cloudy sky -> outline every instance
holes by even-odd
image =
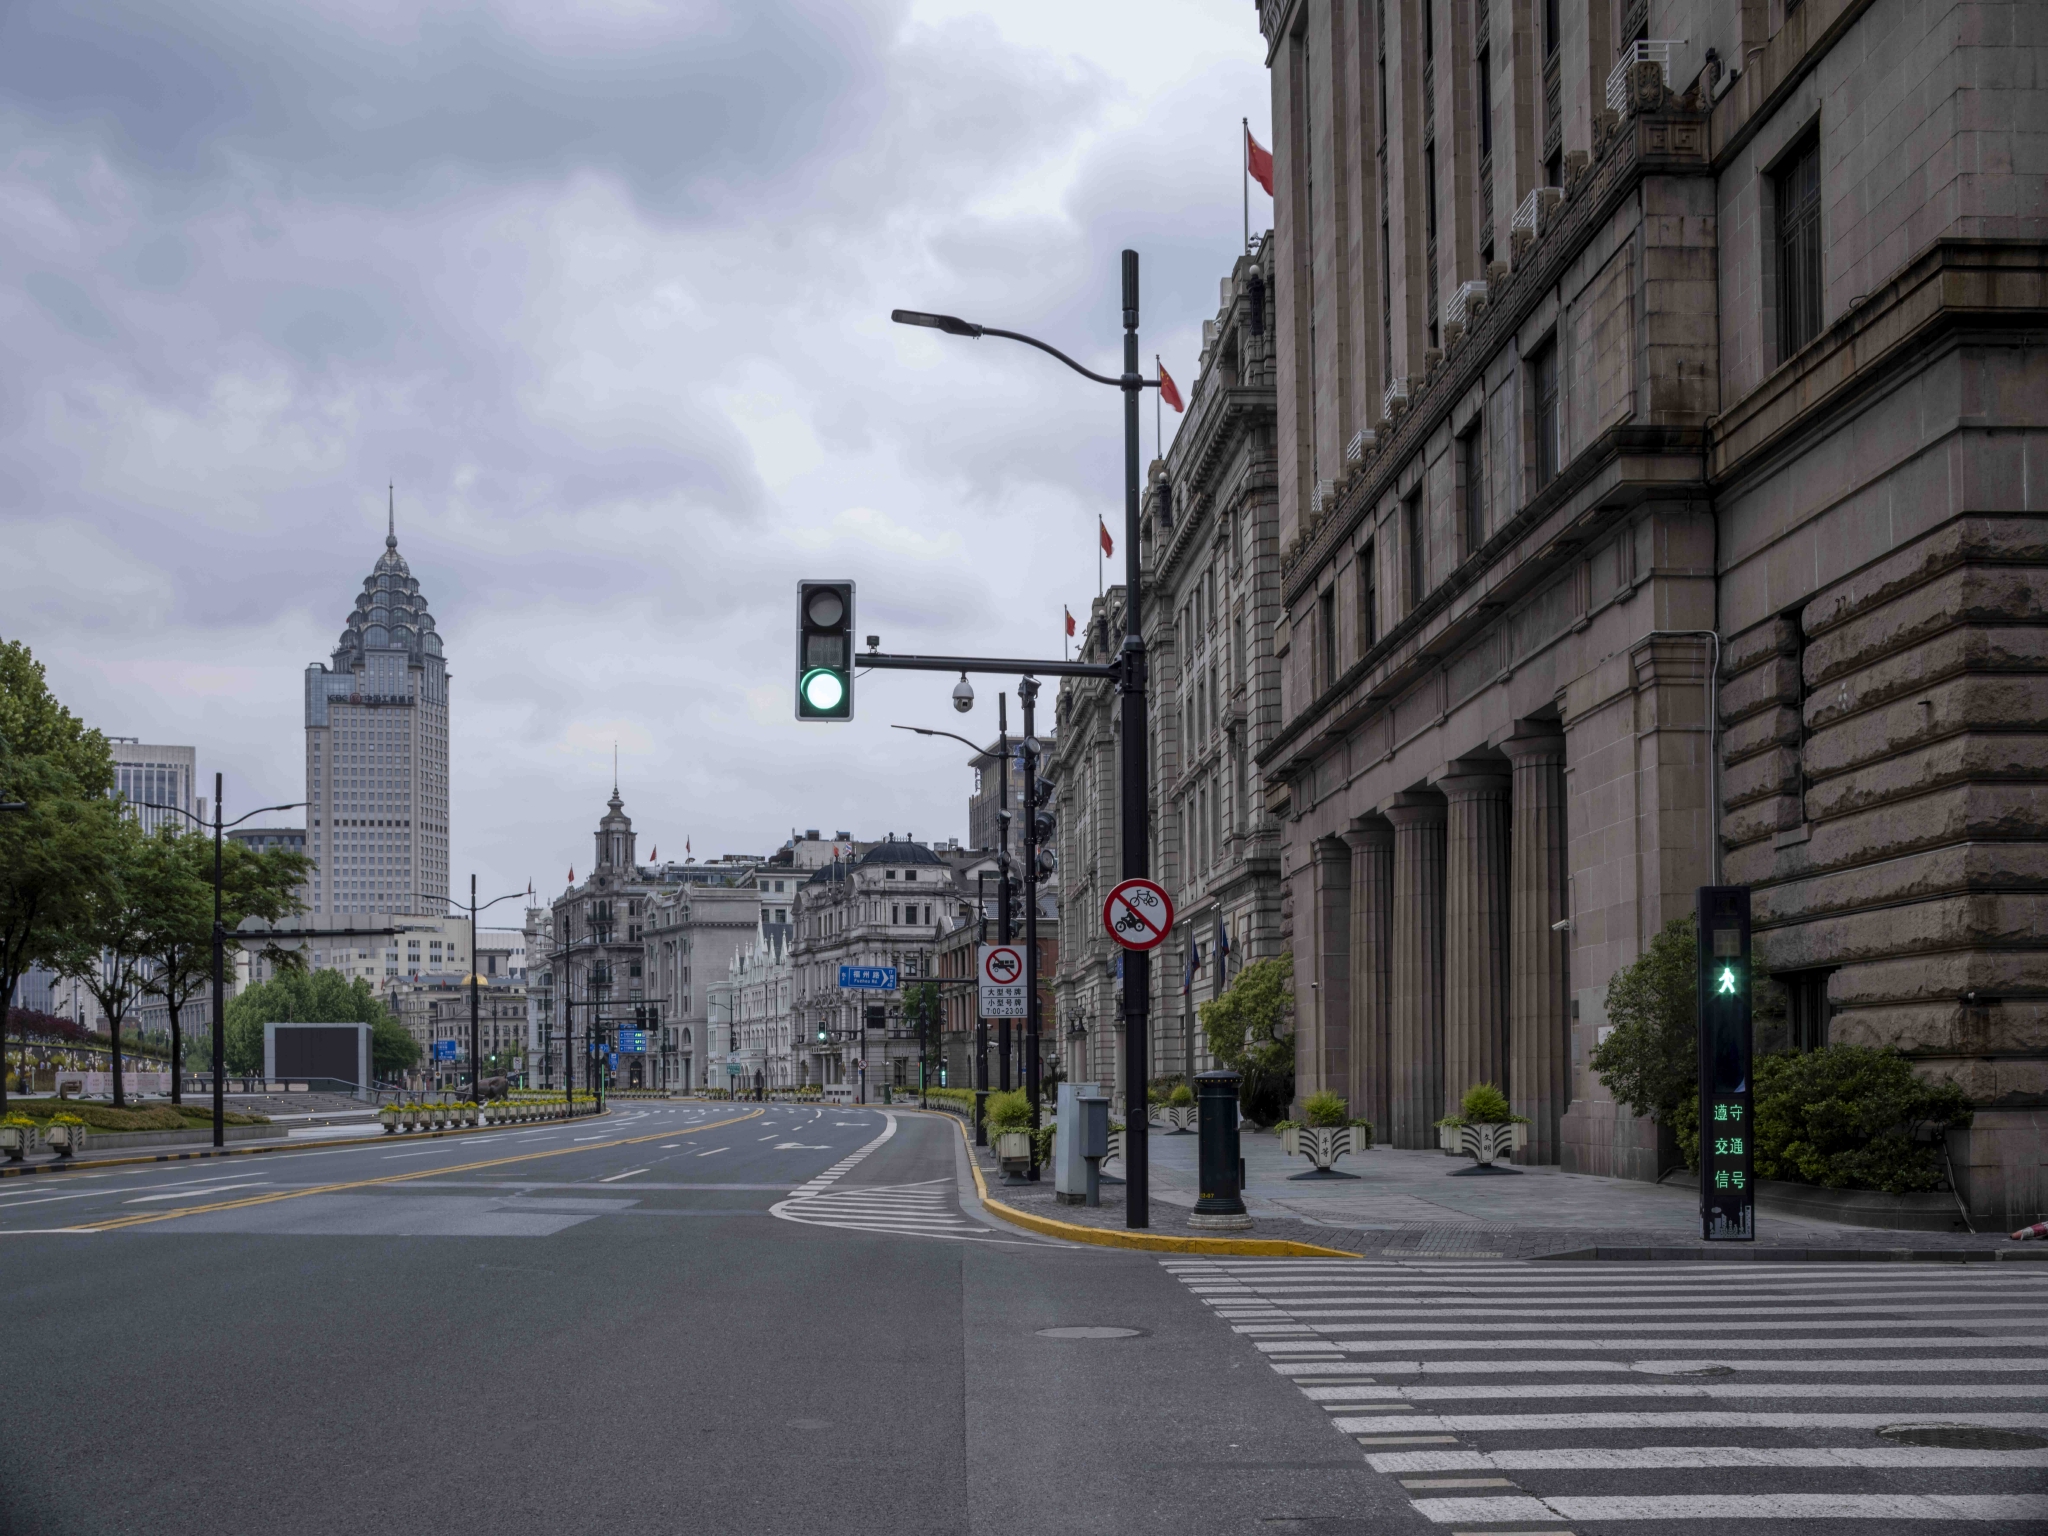
[[[618,744],[622,788],[645,855],[770,850],[795,827],[962,836],[968,776],[959,750],[887,729],[892,721],[992,733],[992,679],[972,716],[955,716],[939,676],[866,677],[852,727],[797,726],[792,717],[794,582],[847,574],[859,581],[859,628],[891,649],[1058,655],[1062,607],[1095,595],[1097,514],[1120,518],[1120,400],[1023,348],[890,326],[891,306],[931,306],[1042,335],[1113,372],[1118,249],[1144,254],[1144,343],[1185,383],[1241,234],[1238,118],[1267,140],[1268,86],[1252,0],[492,0],[446,8],[381,0],[9,0],[0,19],[0,533],[0,636],[29,642],[70,707],[106,732],[198,746],[202,775],[225,771],[229,812],[303,793],[302,668],[326,656],[383,538],[387,482],[395,482],[400,546],[438,616],[452,671],[455,882],[552,892],[588,856]]]

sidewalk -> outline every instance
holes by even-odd
[[[1437,1152],[1381,1148],[1340,1160],[1336,1168],[1357,1178],[1295,1180],[1310,1164],[1282,1153],[1277,1135],[1245,1132],[1240,1141],[1248,1178],[1244,1201],[1255,1225],[1241,1236],[1298,1241],[1378,1257],[1511,1259],[1572,1254],[1613,1258],[1664,1256],[1701,1247],[1696,1187],[1681,1173],[1662,1185],[1563,1173],[1555,1167],[1531,1167],[1491,1175],[1471,1173],[1474,1163]],[[1784,1215],[1759,1207],[1755,1243],[1713,1245],[1714,1257],[1755,1249],[1849,1256],[1898,1252],[2027,1254],[2038,1245],[2013,1244],[2004,1233],[1922,1232],[1867,1228]],[[1185,1219],[1197,1200],[1197,1136],[1154,1128],[1151,1137],[1151,1231],[1163,1234],[1193,1234]],[[1104,1183],[1100,1208],[1056,1204],[1050,1166],[1036,1185],[1006,1185],[986,1149],[977,1149],[991,1198],[1035,1215],[1083,1225],[1123,1227],[1124,1186]]]

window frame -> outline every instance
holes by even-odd
[[[1819,127],[1817,122],[1801,132],[1767,172],[1772,209],[1773,299],[1776,307],[1778,362],[1787,361],[1818,337],[1825,328],[1823,314],[1824,288],[1823,257],[1825,249]]]
[[[1557,478],[1563,466],[1562,443],[1562,387],[1556,338],[1552,334],[1529,354],[1526,365],[1529,378],[1532,494],[1540,492]]]

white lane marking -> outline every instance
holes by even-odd
[[[706,1157],[718,1154],[731,1149],[728,1147],[719,1147],[703,1152],[695,1154],[700,1157]]]
[[[1519,1361],[1398,1360],[1344,1362],[1343,1374],[1500,1375],[1540,1373],[1612,1373],[1671,1375],[1715,1366],[1737,1372],[1852,1374],[1874,1372],[1921,1373],[2048,1372],[2048,1356],[1887,1359],[1800,1359],[1774,1358],[1748,1360],[1664,1359],[1609,1360],[1596,1358]],[[1275,1367],[1283,1375],[1312,1375],[1325,1368],[1286,1362]],[[1944,1340],[1947,1345],[1969,1344],[1971,1339]]]
[[[1479,1471],[1677,1470],[1736,1468],[1805,1468],[1838,1467],[1875,1469],[1956,1468],[2048,1468],[2048,1451],[1979,1451],[1897,1446],[1867,1447],[1827,1447],[1674,1446],[1641,1448],[1510,1449],[1487,1451],[1400,1452],[1368,1455],[1366,1460],[1375,1470],[1386,1474]]]
[[[639,1175],[648,1171],[645,1167],[617,1174],[600,1179],[596,1182],[614,1182]]]
[[[669,1150],[679,1148],[681,1144],[660,1144],[658,1149],[663,1150]]]
[[[1205,1300],[1218,1316],[1242,1319],[1263,1318],[1296,1320],[1376,1317],[1430,1319],[1442,1317],[1504,1319],[1509,1320],[1584,1317],[1648,1317],[1668,1314],[1668,1307],[1619,1308],[1600,1304],[1567,1308],[1517,1308],[1467,1307],[1449,1303],[1411,1303],[1363,1311],[1326,1311],[1251,1305],[1229,1301]],[[1928,1317],[1967,1314],[1983,1317],[2035,1313],[2043,1300],[1979,1304],[1956,1303],[1952,1298],[1919,1305],[1884,1305],[1862,1306],[1821,1303],[1811,1306],[1686,1307],[1687,1316],[1793,1317],[1850,1315],[1888,1317]]]
[[[389,1154],[383,1155],[383,1160],[389,1160],[427,1155],[444,1149],[438,1148],[426,1148],[418,1151],[395,1154]]]
[[[1497,1383],[1469,1386],[1369,1386],[1302,1389],[1313,1400],[1348,1403],[1375,1400],[1418,1402],[1491,1401],[1520,1399],[1715,1398],[1820,1400],[1843,1397],[1884,1400],[1929,1398],[2048,1399],[2048,1384],[1984,1383],[1916,1383],[1896,1385],[1866,1382],[1760,1383],[1665,1383],[1616,1381],[1607,1383]]]
[[[264,1180],[242,1180],[234,1183],[220,1184],[202,1188],[172,1191],[140,1197],[122,1202],[128,1205],[178,1199],[202,1197],[217,1193],[265,1186],[269,1182]]]
[[[587,1142],[604,1139],[602,1135],[590,1137],[579,1137],[574,1139],[577,1143]]]
[[[1359,1351],[1384,1348],[1477,1350],[1486,1349],[1553,1349],[1564,1343],[1573,1348],[1604,1351],[1639,1350],[1646,1347],[1708,1351],[1718,1355],[1726,1351],[1775,1351],[1791,1349],[1913,1349],[1996,1346],[2037,1348],[2048,1344],[2048,1335],[1993,1335],[1973,1334],[1943,1337],[1747,1338],[1718,1339],[1661,1337],[1563,1340],[1540,1338],[1407,1338],[1395,1340],[1258,1341],[1254,1346],[1262,1352]]]
[[[971,1239],[992,1233],[992,1229],[974,1223],[951,1207],[951,1179],[939,1179],[908,1186],[864,1186],[851,1189],[796,1195],[771,1207],[771,1213],[784,1220],[804,1224],[894,1235]]]
[[[1538,1414],[1485,1414],[1418,1416],[1411,1425],[1449,1433],[1462,1431],[1515,1432],[1603,1429],[1657,1430],[1686,1428],[1875,1429],[1900,1422],[1900,1413],[1782,1413],[1675,1410],[1655,1412],[1606,1412]],[[1945,1413],[1941,1422],[2033,1431],[2048,1427],[2048,1413]],[[1344,1432],[1369,1432],[1373,1419],[1348,1420],[1340,1417],[1332,1420]]]
[[[793,1142],[783,1142],[776,1145],[772,1150],[830,1150],[830,1146],[819,1146],[809,1145]]]
[[[1851,1519],[2014,1521],[2048,1517],[2048,1495],[1872,1494],[1784,1494],[1749,1495],[1577,1496],[1424,1499],[1413,1502],[1415,1509],[1434,1523],[1573,1520],[1586,1521],[1660,1520]]]

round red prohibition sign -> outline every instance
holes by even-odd
[[[1110,937],[1125,949],[1148,952],[1163,942],[1172,928],[1174,913],[1172,901],[1163,888],[1149,879],[1133,878],[1121,882],[1110,891],[1103,908],[1103,925]]]
[[[985,980],[998,985],[1015,985],[1023,974],[1023,961],[1020,952],[1006,946],[991,946],[984,964]]]

